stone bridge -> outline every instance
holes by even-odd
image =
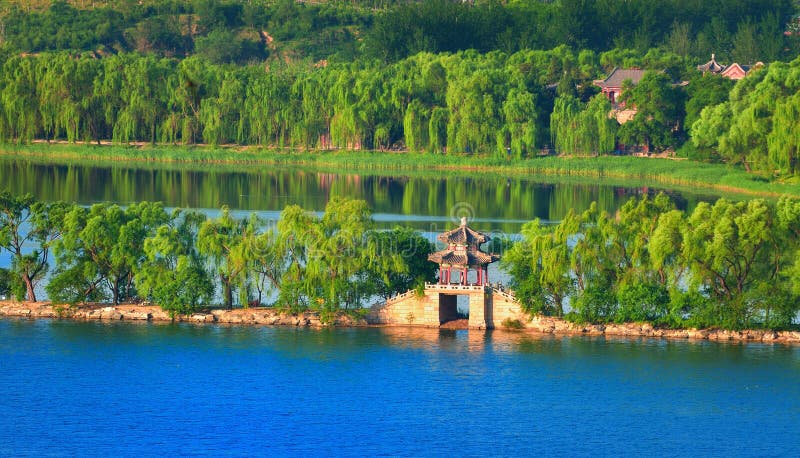
[[[367,317],[367,321],[372,324],[398,324],[437,327],[449,321],[457,319],[457,296],[467,296],[469,301],[469,329],[491,329],[499,327],[505,319],[519,320],[525,324],[527,317],[513,293],[498,286],[488,285],[435,284],[426,283],[423,296],[415,290],[410,290],[372,307]]]

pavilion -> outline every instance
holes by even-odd
[[[488,264],[500,259],[499,255],[483,252],[480,246],[490,240],[489,236],[467,226],[467,217],[461,217],[461,226],[441,234],[436,238],[446,245],[445,249],[436,252],[429,255],[428,260],[439,264],[439,285],[455,284],[468,285],[468,272],[473,269],[476,273],[476,280],[474,285],[479,286],[488,284]]]

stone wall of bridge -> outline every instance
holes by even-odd
[[[371,324],[394,325],[413,325],[435,327],[457,318],[457,296],[465,296],[469,297],[469,327],[475,329],[488,329],[501,328],[504,320],[519,320],[524,324],[530,319],[511,292],[488,286],[426,284],[423,295],[411,290],[372,307],[366,319]]]

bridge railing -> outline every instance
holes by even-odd
[[[425,283],[425,290],[464,292],[492,292],[513,301],[517,301],[513,291],[506,289],[502,284],[476,285],[447,284],[429,283]],[[386,300],[386,303],[395,302],[416,294],[416,290],[411,289],[403,293],[393,296]]]
[[[459,291],[484,291],[486,287],[482,285],[472,285],[450,284],[425,283],[425,290],[436,290]]]

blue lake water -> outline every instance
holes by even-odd
[[[240,327],[0,319],[0,456],[236,455],[306,456],[353,455],[425,456],[460,455],[470,456],[593,455],[792,456],[800,442],[800,347],[658,340],[541,337],[520,333],[401,328],[332,329],[318,330],[260,327]]]

